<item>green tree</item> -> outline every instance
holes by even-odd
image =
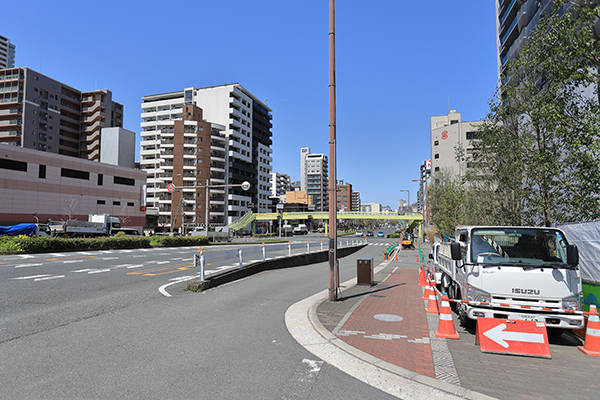
[[[517,59],[509,64],[497,97],[490,105],[490,112],[484,124],[479,127],[477,139],[473,141],[475,157],[469,162],[473,168],[466,178],[475,187],[487,187],[490,198],[498,201],[498,208],[513,224],[550,225],[555,222],[592,219],[600,217],[600,176],[599,172],[600,140],[598,133],[600,118],[598,87],[600,66],[600,48],[594,26],[600,10],[598,1],[585,0],[575,3],[565,0],[555,1],[554,12],[542,19]],[[564,5],[573,5],[566,13]]]
[[[428,193],[428,206],[432,217],[431,221],[437,228],[438,232],[451,236],[454,236],[455,227],[464,223],[465,219],[464,209],[465,210],[463,186],[461,181],[450,173],[446,171],[439,171],[434,173],[431,186]]]

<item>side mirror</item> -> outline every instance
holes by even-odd
[[[460,243],[456,242],[452,242],[450,246],[452,260],[456,260],[454,261],[461,260],[462,258],[462,253]]]
[[[578,265],[579,263],[579,256],[578,249],[576,245],[567,245],[567,264],[574,267]]]
[[[434,257],[432,253],[429,253],[429,254],[428,258],[432,260],[434,259]]]

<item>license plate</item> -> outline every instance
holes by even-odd
[[[519,314],[519,319],[523,320],[534,321],[539,321],[538,317],[537,315],[525,314]]]

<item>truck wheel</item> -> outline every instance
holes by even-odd
[[[459,306],[459,311],[460,325],[467,329],[474,328],[475,328],[476,321],[468,317],[467,313],[466,312],[462,306]]]

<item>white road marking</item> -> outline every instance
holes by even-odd
[[[145,257],[149,256],[144,254],[142,255],[135,255],[132,257],[136,258]]]
[[[41,266],[44,264],[42,263],[35,263],[33,264],[24,264],[15,266],[15,268],[25,268],[30,267]]]
[[[199,275],[195,275],[197,276],[183,276],[178,278],[174,278],[170,280],[173,282],[163,285],[158,289],[160,293],[167,297],[172,297],[166,290],[166,288],[172,285],[183,282],[189,280],[195,279],[199,277]]]
[[[34,279],[34,281],[40,281],[54,279],[63,278],[66,276],[64,275],[57,275],[59,276],[54,275],[56,276],[51,276],[39,278]]]
[[[79,270],[71,271],[71,272],[75,273],[79,273],[93,271],[96,269],[83,269]]]
[[[85,252],[77,252],[77,254],[84,255],[92,255],[95,253]]]
[[[109,260],[119,259],[119,257],[105,257],[101,259],[104,260],[102,261]]]
[[[84,261],[85,260],[67,260],[62,262],[65,264],[74,263],[80,263]]]
[[[157,265],[170,263],[170,261],[159,261],[155,263],[157,264]]]
[[[19,255],[19,257],[23,259],[34,258],[34,256],[32,255]]]
[[[136,265],[131,265],[126,268],[128,269],[143,267],[145,265],[143,264],[140,264]]]
[[[43,274],[45,275],[36,275],[32,276],[22,277],[11,278],[11,279],[16,280],[36,279],[37,278],[51,276],[47,274]]]
[[[88,274],[93,274],[107,272],[111,271],[111,269],[101,269],[97,270],[89,271]]]
[[[50,255],[54,257],[63,257],[67,256],[67,254],[59,253],[51,253]]]

